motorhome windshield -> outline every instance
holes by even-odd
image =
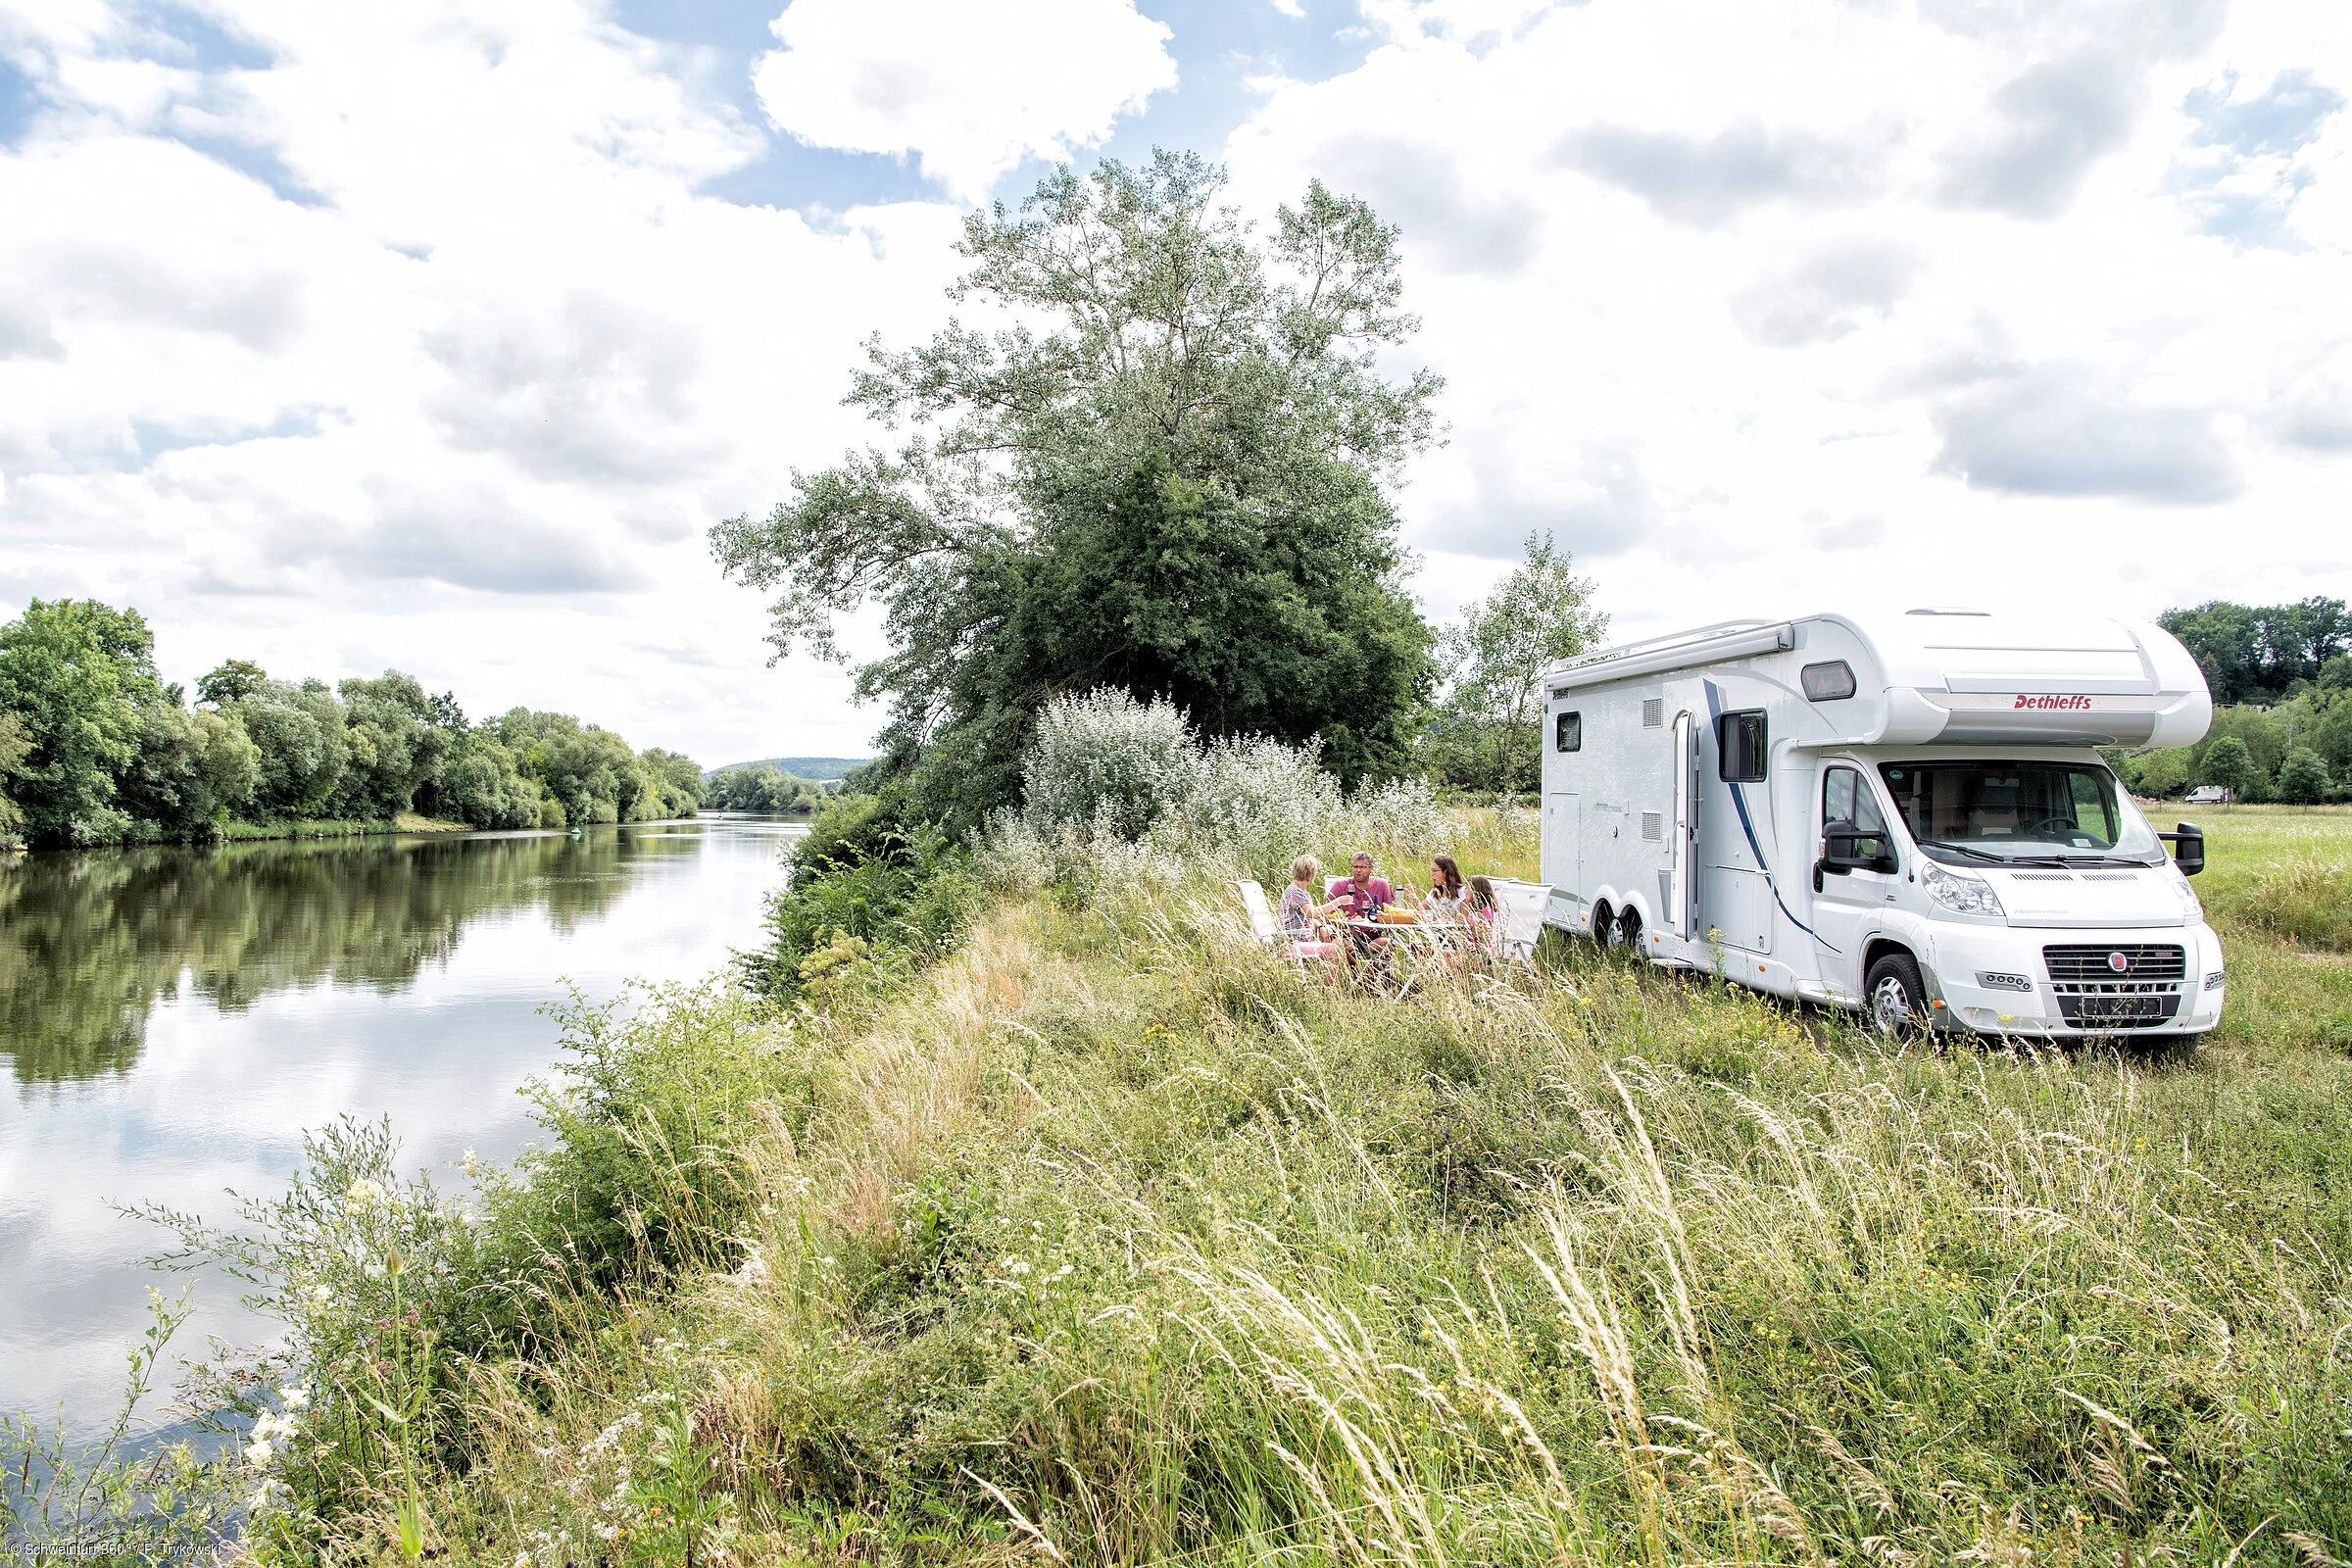
[[[1995,858],[2018,861],[2067,862],[2082,857],[2153,864],[2163,859],[2162,845],[2106,768],[2088,763],[1988,760],[1884,763],[1880,771],[1908,829],[1925,853],[1957,864]]]

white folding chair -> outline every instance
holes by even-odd
[[[1259,883],[1246,878],[1235,883],[1250,919],[1254,937],[1286,957],[1303,974],[1314,959],[1300,951],[1299,942],[1284,931]]]
[[[1494,931],[1497,954],[1521,961],[1531,961],[1544,925],[1544,913],[1550,898],[1551,886],[1504,878],[1493,878],[1498,907]]]
[[[1240,880],[1236,885],[1250,921],[1253,933],[1260,942],[1272,945],[1283,940],[1280,925],[1269,905],[1261,885],[1253,880]]]

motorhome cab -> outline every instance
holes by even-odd
[[[2217,1024],[2224,998],[2223,953],[2185,877],[2203,868],[2203,836],[2190,824],[2161,835],[2146,821],[2093,748],[2189,745],[2207,730],[2212,703],[2199,667],[2177,640],[2152,624],[2093,619],[2038,620],[1955,610],[1728,623],[1603,651],[1546,672],[1542,861],[1549,923],[1777,995],[1867,1010],[1884,1029],[1914,1022],[1998,1034],[2063,1036],[2127,1031],[2194,1036]]]

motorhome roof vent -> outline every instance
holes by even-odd
[[[1989,617],[1991,612],[1970,608],[1915,608],[1906,612],[1907,615],[1928,616],[1963,616]]]

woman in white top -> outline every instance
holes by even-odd
[[[1465,890],[1463,878],[1453,858],[1447,855],[1435,855],[1431,861],[1431,881],[1429,894],[1419,902],[1426,917],[1432,921],[1458,922],[1461,917],[1461,903]]]

